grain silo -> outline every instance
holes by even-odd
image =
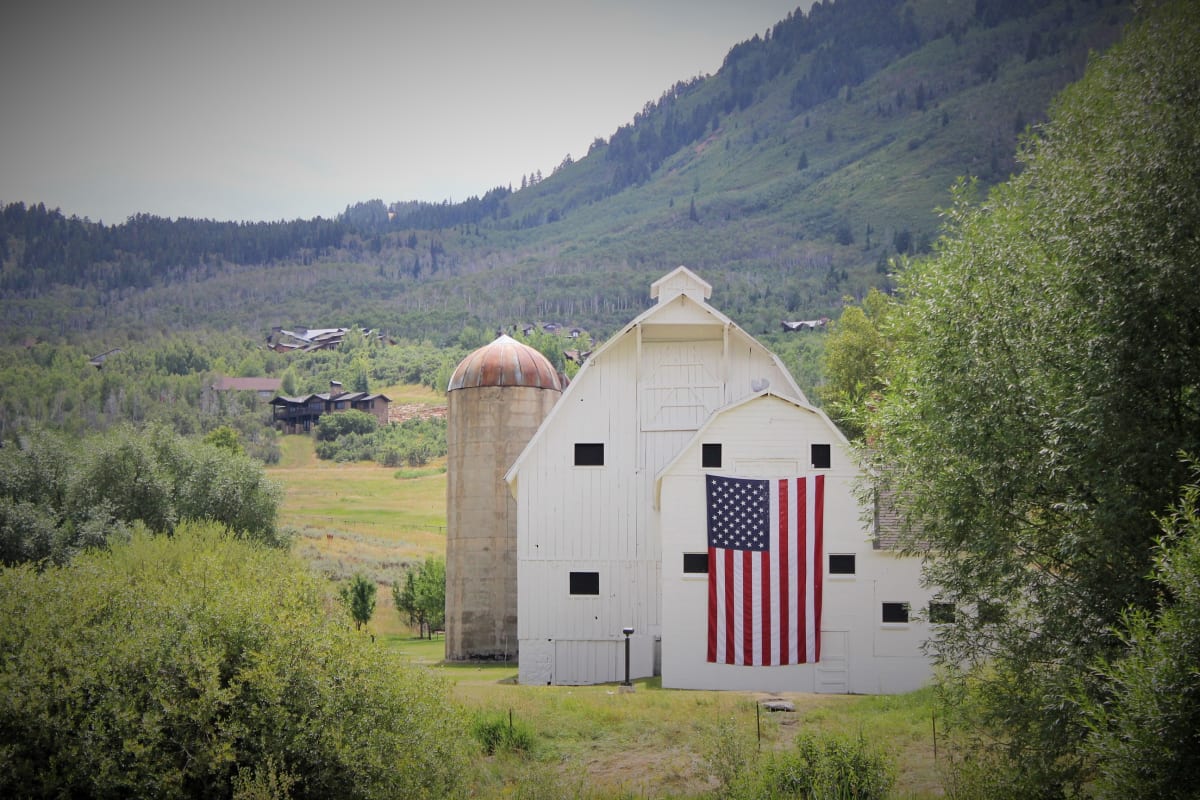
[[[453,660],[484,658],[517,658],[517,511],[504,476],[560,397],[564,382],[549,361],[534,349],[502,334],[493,342],[471,353],[457,367],[448,385],[448,443],[446,599],[446,658]]]

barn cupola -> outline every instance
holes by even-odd
[[[706,282],[685,266],[680,266],[656,281],[651,286],[650,296],[660,304],[665,304],[679,295],[687,295],[699,303],[703,303],[711,297],[712,286]]]

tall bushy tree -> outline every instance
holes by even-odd
[[[394,604],[398,612],[407,616],[409,623],[417,625],[419,636],[426,632],[432,637],[432,631],[442,627],[445,621],[445,560],[431,555],[423,562],[407,571],[403,580],[395,582],[392,588]]]
[[[839,319],[834,323],[824,351],[823,362],[825,381],[820,393],[834,420],[849,437],[856,438],[862,434],[861,412],[869,398],[881,391],[883,387],[882,367],[888,342],[879,329],[890,305],[885,295],[875,289],[870,289],[861,307],[850,305],[845,307]]]
[[[1177,453],[1200,448],[1200,169],[1200,7],[1190,2],[1163,2],[1142,11],[1122,44],[1094,60],[1083,79],[1060,96],[1039,136],[1023,146],[1024,172],[973,206],[966,186],[959,186],[936,257],[913,265],[901,276],[903,301],[889,318],[897,354],[890,364],[891,385],[867,432],[907,503],[909,518],[928,556],[927,575],[959,609],[955,626],[941,626],[933,649],[952,675],[967,676],[971,666],[986,662],[969,694],[983,741],[999,741],[1015,782],[1000,791],[1009,796],[1065,792],[1088,774],[1079,706],[1071,698],[1079,681],[1088,697],[1099,691],[1092,661],[1122,647],[1112,628],[1127,608],[1153,608],[1160,599],[1149,576],[1158,515],[1168,508],[1189,476]]]
[[[1119,659],[1100,662],[1098,669],[1105,692],[1099,697],[1082,698],[1090,735],[1085,745],[1098,764],[1098,795],[1115,798],[1144,797],[1185,799],[1200,796],[1200,485],[1186,486],[1179,507],[1163,520],[1164,535],[1156,548],[1154,579],[1162,592],[1163,606],[1155,611],[1136,607],[1123,619],[1119,630],[1126,649]]]
[[[374,611],[376,603],[377,585],[361,573],[356,573],[349,582],[341,587],[339,591],[341,597],[348,609],[358,631],[369,622]]]

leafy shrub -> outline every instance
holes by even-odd
[[[315,430],[315,438],[321,442],[328,442],[350,434],[370,434],[376,431],[378,427],[378,420],[372,415],[363,411],[352,409],[351,410],[322,414]]]
[[[387,466],[398,466],[402,464],[412,467],[424,466],[428,461],[445,455],[447,451],[446,436],[446,420],[442,418],[419,419],[414,417],[398,425],[391,425],[380,431],[376,460]]]
[[[371,460],[375,451],[375,440],[373,436],[368,434],[350,433],[341,436],[334,440],[318,440],[315,445],[315,453],[319,459],[341,462]]]
[[[737,726],[733,718],[723,717],[718,720],[717,727],[706,741],[705,752],[706,761],[710,772],[716,779],[723,790],[722,795],[734,796],[735,788],[744,781],[744,775],[749,765],[753,763],[754,751],[754,744]]]
[[[507,718],[493,714],[478,714],[471,725],[471,733],[486,754],[493,755],[499,752],[514,752],[527,753],[533,750],[536,740],[536,735],[528,725],[518,720],[514,720],[510,712]]]
[[[804,798],[853,798],[857,800],[881,800],[886,797],[894,782],[894,771],[887,758],[870,748],[862,738],[822,737],[806,734],[797,739],[794,752],[771,757],[763,770],[761,780],[771,797],[775,794]]]
[[[373,460],[384,466],[393,467],[405,465],[412,467],[422,467],[432,459],[443,456],[447,453],[446,436],[446,422],[444,418],[419,419],[414,417],[399,424],[393,423],[366,433],[354,431],[342,434],[331,440],[318,440],[315,447],[317,457],[325,460],[348,461]]]
[[[11,797],[297,797],[453,797],[465,770],[464,725],[442,682],[420,667],[398,665],[385,651],[350,630],[342,606],[330,602],[327,586],[301,563],[280,552],[227,537],[215,528],[186,524],[172,538],[135,534],[129,542],[82,554],[70,565],[37,571],[28,565],[0,571],[0,691],[0,795]]]
[[[756,757],[747,738],[730,729],[719,733],[709,756],[710,768],[724,788],[723,795],[740,800],[775,800],[779,798],[796,798],[800,800],[880,800],[887,796],[894,783],[894,768],[890,762],[861,739],[803,734],[798,737],[792,750]]]

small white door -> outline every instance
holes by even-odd
[[[849,682],[848,677],[848,646],[849,638],[847,630],[837,630],[821,629],[821,659],[816,665],[816,681],[815,692],[820,693],[841,694],[848,693]]]

